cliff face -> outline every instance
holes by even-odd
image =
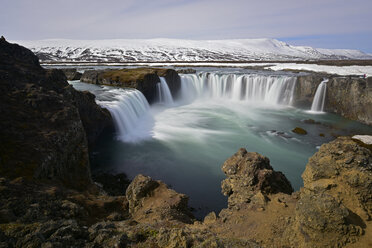
[[[319,74],[310,74],[312,75],[301,76],[297,77],[297,80],[294,95],[294,100],[293,105],[297,107],[306,109],[310,109],[315,94],[318,86],[324,78],[323,75]]]
[[[13,178],[21,176],[30,179],[59,182],[80,189],[90,187],[91,183],[86,135],[81,118],[86,112],[84,101],[81,96],[85,94],[76,92],[67,82],[64,74],[58,70],[45,70],[39,65],[38,58],[28,50],[15,44],[10,44],[1,38],[0,43],[0,133],[1,140],[0,149],[0,171],[2,176]]]
[[[305,76],[298,76],[294,98],[294,106],[307,109],[310,109],[312,102],[318,86],[324,78],[329,78],[329,82],[327,82],[327,88],[325,106],[325,111],[339,114],[346,118],[362,122],[369,125],[372,125],[372,78],[365,79],[352,77],[341,77],[323,74],[313,74]]]
[[[179,92],[181,85],[181,81],[179,76],[175,70],[171,69],[149,68],[135,68],[133,69],[109,70],[88,70],[84,72],[80,80],[87,83],[100,84],[114,86],[119,87],[134,88],[142,92],[146,98],[149,103],[153,103],[156,99],[157,94],[157,90],[156,86],[160,81],[160,77],[164,77],[172,94],[173,98],[176,98]]]
[[[327,84],[327,91],[325,107],[327,112],[328,111],[342,115],[346,118],[359,121],[367,124],[372,126],[372,78],[366,79],[359,78],[341,77],[335,77],[331,78]]]

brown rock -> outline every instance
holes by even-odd
[[[230,197],[228,199],[229,207],[252,201],[252,197],[261,192],[264,195],[275,194],[281,192],[288,194],[292,193],[293,189],[290,183],[282,173],[274,171],[270,164],[269,159],[257,153],[248,152],[242,147],[238,152],[228,159],[225,162],[222,167],[223,172],[227,175],[227,179],[224,180],[221,185],[223,194]],[[256,196],[257,200],[262,199],[262,197]]]
[[[188,197],[173,190],[168,188],[162,181],[155,181],[148,177],[140,174],[136,176],[126,190],[126,194],[129,204],[129,210],[136,220],[146,222],[152,220],[156,220],[160,221],[165,220],[173,220],[188,223],[192,223],[193,217],[187,205]]]
[[[297,127],[293,129],[292,132],[297,133],[295,134],[306,135],[307,133],[308,132],[304,129],[300,127]]]

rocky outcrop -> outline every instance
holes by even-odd
[[[188,197],[173,190],[168,188],[163,182],[154,180],[149,177],[141,175],[136,176],[126,190],[126,194],[129,204],[129,210],[133,217],[135,219],[139,221],[152,222],[155,220],[159,221],[164,220],[173,220],[180,221],[184,223],[192,223],[193,217],[188,206]]]
[[[304,180],[304,186],[301,190],[300,195],[300,199],[297,204],[295,212],[295,220],[289,231],[293,245],[299,247],[341,247],[350,242],[356,242],[360,236],[364,234],[366,226],[371,219],[372,213],[372,151],[352,139],[344,137],[341,137],[336,140],[327,144],[322,145],[318,152],[310,158],[305,170],[302,176]]]
[[[226,237],[240,239],[246,238],[254,240],[265,247],[301,247],[305,248],[322,247],[343,247],[355,242],[355,247],[367,247],[371,245],[372,183],[372,151],[370,145],[362,142],[361,140],[370,140],[365,136],[355,136],[358,140],[347,137],[341,137],[332,142],[322,145],[318,152],[310,158],[305,171],[302,176],[304,180],[304,187],[290,195],[291,191],[290,185],[282,174],[274,171],[270,167],[268,159],[256,153],[249,153],[245,149],[241,149],[221,166],[228,178],[222,182],[222,192],[229,197],[229,208],[222,210],[217,217],[213,212],[204,219],[203,226],[214,232],[220,237]],[[262,177],[269,171],[274,177]],[[270,185],[268,188],[261,185]]]
[[[87,83],[100,84],[113,86],[120,87],[130,88],[134,88],[142,92],[146,98],[149,103],[153,103],[156,99],[157,95],[157,90],[156,86],[160,81],[160,77],[164,77],[172,94],[173,98],[177,98],[181,85],[181,81],[179,76],[176,71],[172,69],[150,68],[135,68],[133,69],[109,70],[88,70],[84,72],[80,80]]]
[[[294,191],[290,183],[282,173],[274,171],[270,164],[269,159],[257,153],[248,152],[242,148],[240,150],[227,160],[225,162],[222,167],[223,172],[227,175],[227,179],[224,180],[221,185],[223,195],[229,196],[228,201],[229,207],[240,205],[244,203],[248,203],[258,197],[265,198],[265,195],[274,194],[281,192],[283,193],[290,194]]]
[[[10,178],[22,177],[31,180],[59,182],[74,188],[86,189],[92,186],[90,174],[86,134],[81,117],[90,110],[99,108],[90,98],[85,95],[86,100],[81,98],[82,94],[78,93],[67,83],[65,75],[59,70],[45,70],[39,65],[38,58],[27,49],[15,44],[10,44],[1,38],[0,43],[0,169],[1,175]],[[97,130],[87,122],[88,132]],[[88,107],[89,103],[93,106]]]
[[[69,80],[80,80],[80,79],[82,75],[82,73],[78,72],[76,68],[64,68],[66,69],[61,69],[65,75],[68,81]]]

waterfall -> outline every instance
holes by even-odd
[[[323,112],[325,100],[326,92],[326,88],[328,80],[329,79],[324,79],[319,85],[317,89],[312,103],[311,110],[313,112]]]
[[[143,121],[144,125],[151,125],[151,116],[147,113],[149,113],[149,105],[145,97],[140,91],[136,90],[113,89],[109,91],[110,93],[110,99],[103,101],[96,101],[101,105],[107,108],[110,112],[113,118],[116,129],[118,133],[118,138],[123,141],[135,141],[140,140],[149,136],[149,132],[146,131],[146,128],[138,128],[142,119],[147,119]]]
[[[160,83],[157,84],[157,90],[158,102],[167,106],[169,106],[173,104],[173,99],[170,90],[166,81],[164,77],[160,77]]]
[[[222,75],[213,73],[204,74],[198,75],[181,75],[181,98],[183,101],[190,102],[195,99],[204,97],[215,99],[229,99],[237,101],[248,101],[265,103],[275,105],[291,105],[296,81],[296,77],[280,76],[248,75],[244,75],[226,74]]]

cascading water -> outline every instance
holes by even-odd
[[[148,137],[151,127],[139,127],[139,123],[141,119],[147,119],[143,121],[144,126],[149,126],[154,121],[149,113],[149,105],[145,97],[140,91],[136,90],[112,89],[110,91],[111,97],[107,100],[102,100],[96,101],[101,105],[107,108],[110,112],[113,118],[116,129],[118,133],[118,138],[123,141],[137,141],[142,139]]]
[[[158,102],[164,105],[169,106],[173,104],[173,98],[167,83],[164,77],[160,77],[160,83],[157,84],[157,88]]]
[[[181,75],[181,96],[182,100],[190,102],[196,98],[205,97],[215,99],[224,98],[239,101],[248,101],[265,103],[273,105],[291,105],[296,81],[296,77],[280,76],[245,75],[226,74],[222,75],[216,74],[204,74],[200,75]]]
[[[326,94],[326,90],[327,84],[325,84],[329,81],[328,79],[324,79],[319,85],[315,94],[311,108],[311,112],[323,112],[325,100]]]

